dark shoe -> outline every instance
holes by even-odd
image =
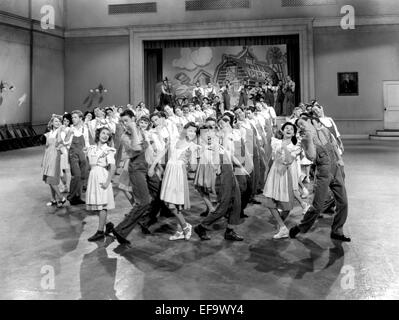
[[[212,239],[206,234],[206,229],[201,225],[196,225],[198,226],[194,227],[194,231],[200,238],[200,239],[204,241]]]
[[[70,200],[70,204],[75,206],[76,205],[84,205],[85,203],[85,201],[84,201],[79,198],[74,198]]]
[[[93,236],[88,239],[89,242],[93,242],[98,241],[104,239],[105,235],[103,231],[97,231]]]
[[[110,222],[106,224],[105,231],[105,235],[107,235],[107,236],[111,234],[114,228],[114,224],[111,222]]]
[[[225,240],[234,241],[243,241],[244,239],[237,234],[236,234],[234,230],[230,229],[227,229],[224,236]]]
[[[146,225],[139,223],[138,223],[141,228],[142,233],[146,235],[151,235],[152,233]]]
[[[261,202],[255,199],[251,199],[250,202],[252,204],[253,204],[257,205],[262,204]]]
[[[120,244],[130,244],[130,241],[129,241],[116,232],[114,228],[113,227],[112,232],[116,239]]]
[[[351,242],[351,238],[347,237],[343,235],[340,235],[335,233],[331,233],[330,238],[331,236],[331,239],[337,240],[345,242]]]
[[[289,234],[290,238],[294,239],[300,231],[299,227],[297,226],[292,227],[289,231]]]

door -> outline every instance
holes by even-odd
[[[384,105],[384,129],[394,129],[399,130],[399,81],[383,81]]]

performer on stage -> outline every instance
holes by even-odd
[[[230,110],[230,92],[231,88],[230,81],[228,80],[226,80],[224,85],[221,90],[222,94],[222,99],[225,111]]]
[[[163,81],[161,88],[160,100],[158,108],[159,111],[163,111],[165,105],[169,105],[173,106],[173,98],[172,89],[169,83],[168,78],[165,78]]]
[[[291,114],[295,106],[295,82],[293,81],[292,80],[290,76],[287,76],[283,91],[285,96],[284,98],[283,107],[283,115],[287,116]]]
[[[283,105],[285,97],[285,95],[283,91],[284,86],[282,80],[279,80],[277,88],[277,93],[275,101],[275,109],[277,116],[281,116],[283,113]]]
[[[137,120],[141,119],[144,116],[148,117],[150,116],[150,112],[143,101],[141,101],[137,106],[135,110],[134,111],[135,116]]]
[[[214,100],[212,105],[215,110],[216,114],[216,118],[217,118],[221,117],[224,112],[224,106],[223,102],[220,101],[220,97],[219,96],[215,96]]]
[[[195,104],[202,104],[202,100],[204,96],[205,93],[203,88],[200,86],[200,82],[198,80],[196,83],[196,87],[193,89],[192,94],[192,103]]]
[[[213,100],[216,94],[216,91],[214,87],[211,82],[208,82],[207,86],[204,90],[204,96],[206,97],[211,101]]]
[[[246,108],[248,105],[248,101],[249,89],[246,81],[242,79],[241,84],[238,90],[239,94],[240,94],[238,106],[240,107],[243,106]]]
[[[274,97],[274,93],[276,89],[277,88],[273,86],[273,83],[271,79],[268,79],[265,84],[265,103],[269,106],[274,108],[275,101]]]

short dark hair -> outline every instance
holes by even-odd
[[[70,113],[64,113],[64,115],[62,116],[62,120],[63,122],[66,118],[69,122],[69,125],[73,124],[72,123],[72,117]]]
[[[237,106],[234,108],[234,112],[235,112],[240,109],[240,110],[244,112],[244,110],[241,106]]]
[[[87,111],[85,112],[83,117],[86,118],[87,115],[90,114],[92,115],[92,119],[95,119],[95,117],[94,113],[90,111]]]
[[[256,108],[254,106],[250,106],[246,109],[254,113],[256,112]]]
[[[217,119],[213,118],[214,117],[210,117],[206,118],[205,122],[212,121],[217,122]]]
[[[134,118],[135,116],[135,115],[133,111],[129,109],[127,109],[123,111],[120,115],[120,117],[129,116],[127,117]]]

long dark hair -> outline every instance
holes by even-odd
[[[298,141],[296,136],[297,132],[297,128],[296,125],[290,122],[286,122],[281,128],[282,133],[283,132],[285,128],[285,127],[289,125],[293,127],[294,130],[294,134],[292,138],[291,137],[291,142],[295,145],[296,145]]]

